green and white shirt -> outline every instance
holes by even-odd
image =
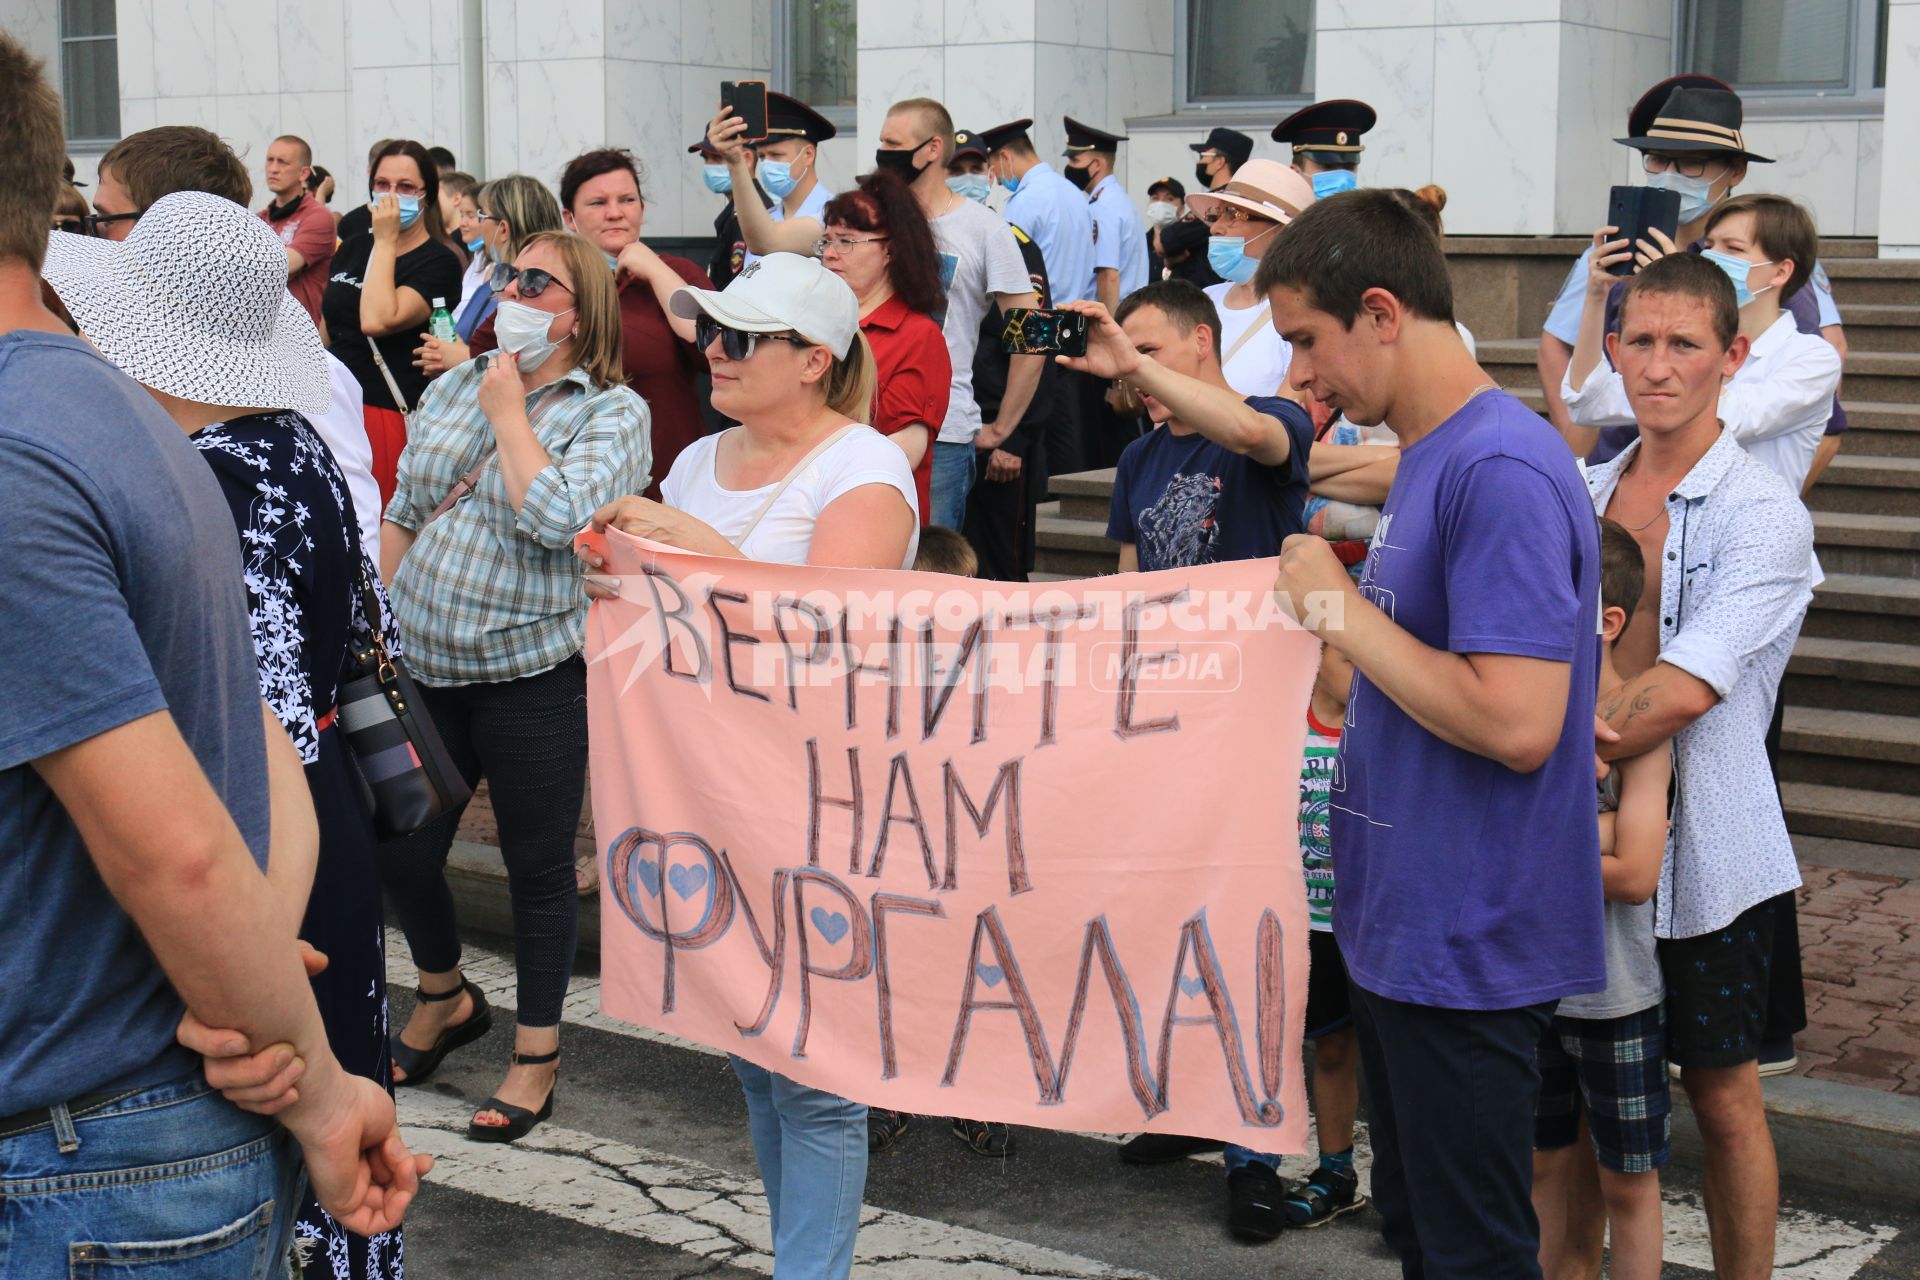
[[[1316,931],[1331,931],[1335,884],[1331,838],[1330,788],[1342,729],[1321,724],[1309,708],[1300,784],[1299,845],[1304,869],[1310,928]]]

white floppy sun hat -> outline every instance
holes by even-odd
[[[234,202],[205,192],[180,192],[163,197],[143,212],[128,237],[119,243],[64,232],[52,231],[42,273],[85,336],[106,358],[139,383],[184,400],[213,405],[324,413],[332,402],[326,355],[313,319],[287,289],[286,247],[264,222]]]

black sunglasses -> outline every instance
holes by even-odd
[[[85,234],[98,237],[102,235],[101,227],[107,224],[136,220],[142,215],[138,211],[109,215],[90,214],[78,219],[76,230],[84,230]]]
[[[501,293],[517,279],[521,298],[529,299],[537,298],[551,285],[559,287],[570,293],[575,292],[550,272],[537,268],[519,268],[509,263],[499,263],[492,268],[489,279],[489,286],[494,293]]]
[[[800,335],[788,333],[780,334],[747,332],[723,325],[706,314],[695,317],[695,346],[704,352],[718,337],[724,355],[728,360],[738,362],[750,358],[759,340],[781,341],[803,349],[815,345]]]

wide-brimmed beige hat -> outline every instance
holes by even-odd
[[[262,220],[230,200],[204,192],[177,192],[153,202],[122,243],[52,231],[42,273],[90,343],[134,381],[184,400],[210,405],[292,410],[309,415],[324,414],[333,402],[326,355],[314,321],[286,287],[286,248]]]
[[[1216,191],[1197,193],[1188,196],[1187,203],[1197,217],[1208,220],[1220,205],[1229,204],[1271,221],[1286,224],[1313,203],[1315,198],[1311,181],[1289,166],[1272,160],[1255,159],[1239,168],[1230,182]]]

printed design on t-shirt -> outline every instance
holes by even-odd
[[[942,252],[938,254],[940,279],[943,293],[950,293],[957,271],[959,260],[958,254]]]
[[[1212,563],[1220,532],[1217,514],[1224,491],[1224,481],[1215,475],[1175,473],[1159,500],[1141,512],[1138,519],[1140,563],[1162,568]]]
[[[1310,732],[1306,740],[1300,782],[1299,846],[1302,858],[1310,925],[1315,928],[1330,928],[1334,893],[1330,791],[1338,750],[1338,744]]]

